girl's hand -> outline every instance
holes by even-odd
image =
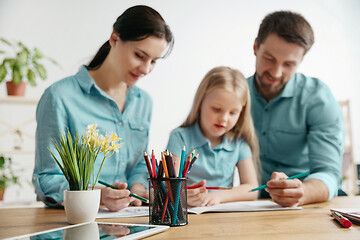
[[[133,198],[129,197],[130,191],[126,189],[127,187],[127,183],[121,183],[117,182],[119,183],[115,183],[111,184],[113,185],[119,189],[114,189],[109,187],[105,187],[101,188],[101,204],[105,205],[110,211],[118,211],[128,206],[132,199]]]
[[[189,207],[193,207],[204,206],[203,203],[208,192],[205,187],[206,181],[207,180],[202,180],[202,181],[195,183],[189,186],[199,186],[198,188],[192,189],[188,189],[187,192],[187,203]]]
[[[204,200],[203,205],[206,206],[211,206],[216,205],[221,203],[221,201],[220,197],[221,191],[216,191],[218,192],[211,192],[207,194]]]
[[[149,192],[145,187],[143,184],[139,183],[134,183],[131,187],[131,192],[139,196],[144,198],[149,199]],[[142,201],[138,199],[134,198],[132,198],[132,204],[135,206],[140,206],[142,205]]]

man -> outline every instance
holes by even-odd
[[[314,42],[314,36],[310,24],[299,14],[287,11],[279,11],[267,15],[261,23],[258,34],[254,44],[254,53],[256,57],[256,74],[248,79],[251,94],[252,106],[252,114],[260,145],[260,157],[262,168],[262,182],[268,187],[259,194],[261,198],[271,197],[274,201],[283,206],[293,206],[326,201],[336,196],[341,182],[341,173],[343,146],[343,124],[339,106],[328,87],[318,79],[309,77],[295,72]],[[301,181],[298,179],[284,180],[284,178],[310,170],[310,174]]]

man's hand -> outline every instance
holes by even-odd
[[[307,204],[320,202],[324,202],[328,200],[329,192],[327,187],[321,180],[315,179],[310,179],[302,182],[298,179],[285,179],[289,177],[285,173],[281,172],[272,172],[271,180],[266,183],[267,187],[265,190],[269,193],[273,201],[283,206],[292,207]]]
[[[273,172],[270,180],[266,183],[267,187],[264,191],[267,191],[271,197],[273,201],[277,203],[282,206],[289,207],[294,207],[303,204],[303,200],[305,193],[304,188],[304,184],[298,179],[290,179],[284,180],[289,177],[283,172]]]

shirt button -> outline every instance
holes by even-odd
[[[140,130],[143,130],[144,129],[142,125],[140,128]]]
[[[263,132],[262,135],[265,136],[266,134],[266,132]]]
[[[123,123],[121,121],[117,123],[119,124],[117,125],[122,126]]]
[[[125,164],[125,162],[121,162],[121,166],[124,166]]]
[[[268,112],[268,109],[266,108],[263,110],[266,112]]]

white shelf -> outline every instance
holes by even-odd
[[[35,135],[35,130],[29,129],[28,125],[36,123],[35,116],[35,112],[36,106],[39,100],[35,98],[31,98],[18,96],[1,96],[0,101],[1,111],[4,111],[1,109],[11,109],[11,110],[0,119],[0,124],[2,131],[0,131],[0,137],[3,142],[7,140],[3,139],[10,136],[13,137],[14,134],[19,134],[19,138],[26,137],[31,139],[31,146],[22,146],[22,149],[17,150],[10,146],[1,146],[0,154],[17,155],[28,155],[35,154]],[[17,115],[17,121],[12,122],[13,117]],[[23,141],[21,141],[21,146],[23,143]]]
[[[8,96],[6,97],[0,97],[0,103],[11,104],[26,104],[35,105],[37,104],[39,100],[35,98],[31,98],[16,96]]]
[[[30,154],[35,154],[35,151],[33,150],[0,150],[0,154],[8,155],[15,154],[25,154],[23,155]]]

